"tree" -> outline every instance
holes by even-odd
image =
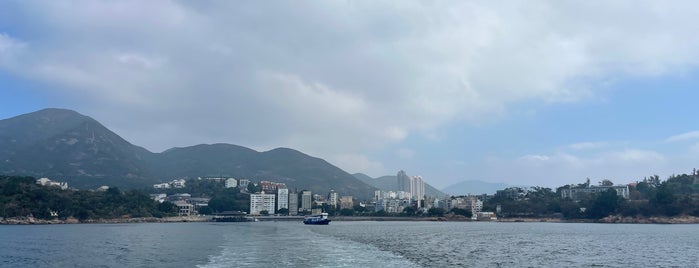
[[[599,185],[604,186],[613,186],[614,184],[613,182],[607,179],[603,179],[600,183],[599,181]]]
[[[213,214],[213,210],[209,207],[207,206],[203,206],[198,209],[198,213],[204,215],[208,215]]]
[[[289,210],[286,208],[282,208],[278,210],[277,213],[281,215],[288,215]]]
[[[619,206],[621,201],[621,197],[617,196],[616,190],[610,188],[606,191],[599,194],[593,202],[591,206],[587,212],[589,217],[592,218],[599,219],[614,213]]]
[[[345,208],[346,209],[341,209],[340,211],[340,215],[345,216],[352,216],[354,215],[354,211],[353,209]]]
[[[428,215],[431,216],[441,217],[444,216],[445,212],[445,210],[441,208],[440,208],[433,207],[428,210]]]
[[[354,211],[358,213],[363,213],[367,211],[367,209],[366,208],[359,205],[354,205],[353,208]]]
[[[260,215],[264,216],[268,216],[269,215],[269,211],[265,210],[261,210],[263,211],[260,211]]]
[[[247,190],[250,193],[255,193],[260,191],[260,187],[255,185],[251,182],[252,183],[248,183]]]
[[[471,211],[466,209],[455,208],[450,211],[456,215],[460,215],[464,216],[468,218],[472,217],[472,215],[473,215]]]
[[[409,206],[405,208],[404,207],[403,214],[410,215],[415,215],[417,211],[414,207],[410,206]]]

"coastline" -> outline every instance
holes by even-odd
[[[62,224],[108,224],[131,223],[170,223],[193,222],[211,222],[211,216],[177,216],[160,218],[152,217],[119,218],[111,219],[89,219],[81,221],[75,218],[45,220],[32,217],[22,217],[0,218],[0,225],[39,225]],[[502,222],[515,223],[520,222],[575,223],[596,223],[619,224],[699,224],[699,217],[691,216],[663,217],[625,217],[616,215],[606,217],[598,220],[584,219],[537,218],[498,218],[498,220],[492,222]],[[418,221],[441,222],[474,222],[470,218],[462,217],[413,217],[391,216],[337,216],[330,218],[334,221]]]
[[[175,217],[165,217],[161,218],[151,217],[117,218],[113,219],[89,219],[81,221],[75,218],[71,217],[64,219],[55,219],[49,220],[39,219],[32,217],[22,217],[0,218],[0,225],[38,225],[61,224],[105,224],[128,223],[165,223],[188,222],[203,222],[210,221],[212,218],[205,216],[179,216]]]

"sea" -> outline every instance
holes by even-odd
[[[68,224],[64,225],[0,225],[0,267],[198,267],[203,268],[226,267],[502,267],[699,267],[699,225],[605,224],[579,223],[565,223],[443,222],[337,221],[325,226],[308,226],[298,222],[271,222],[205,223]]]

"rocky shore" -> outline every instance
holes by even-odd
[[[162,218],[150,217],[123,218],[109,219],[90,219],[81,221],[75,218],[45,220],[32,217],[22,217],[0,218],[0,224],[7,225],[62,224],[77,224],[81,223],[94,224],[137,223],[164,223],[187,222],[204,222],[211,221],[211,217],[201,216],[190,216],[186,217],[166,217]],[[699,224],[699,217],[689,216],[665,217],[636,217],[608,216],[598,220],[579,219],[573,220],[567,220],[556,218],[499,218],[497,222],[549,222],[572,223],[611,223],[634,224]],[[340,216],[331,218],[334,221],[441,221],[464,222],[471,221],[471,219],[462,216],[432,217],[393,217],[389,216],[379,217],[371,217]]]
[[[596,222],[605,223],[623,223],[646,224],[695,224],[699,223],[699,217],[689,216],[665,217],[632,217],[612,216],[608,216]]]
[[[32,217],[22,217],[0,218],[0,224],[15,225],[47,224],[68,224],[87,223],[98,224],[131,223],[157,223],[180,222],[203,222],[210,221],[210,217],[192,216],[186,217],[166,217],[162,218],[150,217],[120,218],[112,219],[89,219],[81,221],[75,218],[71,217],[64,219],[53,219],[49,220],[39,219]]]

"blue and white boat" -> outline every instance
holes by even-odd
[[[329,219],[328,218],[328,213],[319,213],[321,214],[312,215],[305,217],[303,222],[304,224],[319,225],[328,225],[331,220]]]

